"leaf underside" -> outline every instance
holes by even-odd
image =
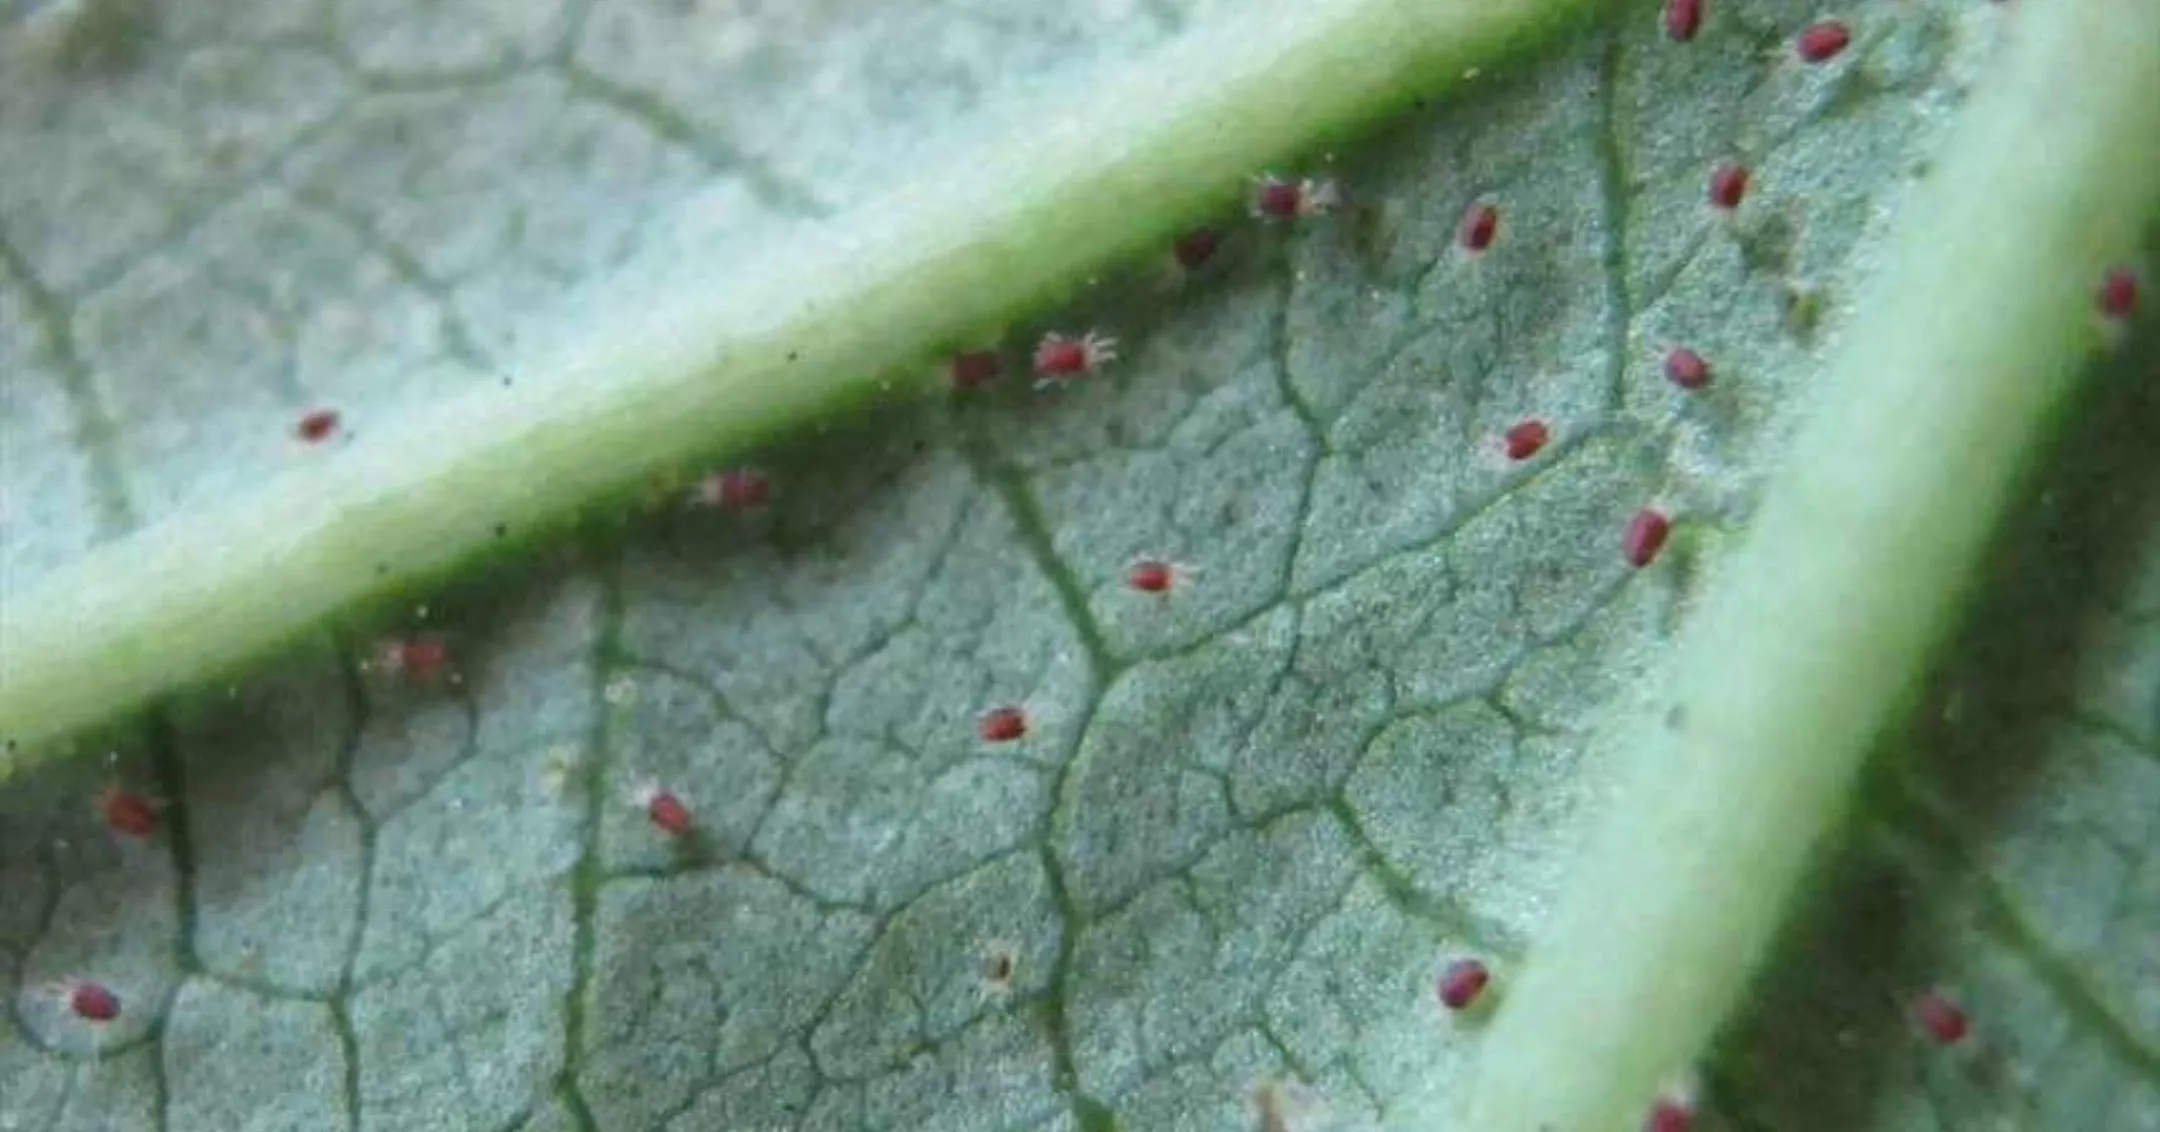
[[[1819,68],[1764,54],[1817,14],[1798,4],[1718,7],[1694,44],[1670,44],[1646,13],[1462,104],[1422,111],[1332,166],[1358,207],[1292,226],[1225,216],[1220,257],[1196,273],[1153,264],[1010,336],[1008,369],[1042,328],[1112,332],[1124,355],[1102,378],[1039,395],[1014,376],[978,395],[886,411],[766,458],[776,497],[751,516],[685,509],[574,541],[431,600],[423,623],[448,633],[460,679],[428,687],[362,670],[376,632],[335,628],[262,675],[159,713],[98,758],[51,767],[0,796],[0,1128],[1244,1129],[1261,1082],[1302,1080],[1340,1129],[1389,1126],[1411,1087],[1468,1079],[1479,1023],[1440,1011],[1430,980],[1456,954],[1488,956],[1499,996],[1603,773],[1585,738],[1673,627],[1702,562],[1745,517],[1792,391],[1809,376],[1933,130],[1986,63],[2002,6],[1944,2],[1862,7],[1849,55]],[[575,286],[664,242],[693,191],[731,203],[699,217],[718,248],[873,196],[943,119],[996,104],[1011,76],[1083,90],[1091,67],[1162,40],[1235,28],[1233,5],[439,5],[189,4],[57,71],[1,70],[0,220],[1,570],[9,594],[125,528],[196,509],[295,459],[291,422],[328,403],[359,433],[500,375],[534,340],[575,331]],[[2160,542],[2150,344],[2124,352],[1907,745],[1870,786],[1852,851],[1705,1083],[1707,1106],[1734,1129],[2143,1128],[2160,1121],[2159,871],[2147,862],[2160,804]],[[1916,1039],[1903,1004],[1940,983],[1973,1011],[1975,1039],[1945,1052]],[[113,839],[91,802],[109,779],[173,803],[149,843]],[[704,835],[686,854],[625,799],[645,779],[679,791]],[[1655,503],[1682,517],[1661,561],[1634,572],[1617,550],[1628,516]],[[96,978],[122,995],[123,1017],[92,1031],[44,991],[60,977]],[[1755,194],[1729,224],[1702,207],[1709,167],[1737,156],[1756,169]],[[1456,221],[1478,199],[1500,207],[1499,240],[1480,258],[1456,248]],[[1192,567],[1168,596],[1132,593],[1123,570],[1139,554]],[[1660,370],[1677,343],[1714,360],[1713,387],[1685,395]],[[1535,415],[1554,439],[1522,465],[1499,455],[1500,433]],[[1008,702],[1029,713],[1024,740],[985,745],[977,715]],[[5,32],[10,51],[55,28],[50,4]]]

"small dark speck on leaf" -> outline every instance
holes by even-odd
[[[1179,237],[1173,243],[1173,255],[1177,262],[1188,271],[1197,270],[1204,266],[1214,257],[1220,246],[1221,234],[1212,228],[1202,227],[1190,231]]]
[[[790,350],[786,356],[786,360],[791,363],[797,361],[799,357],[799,351]]]
[[[994,987],[1002,987],[1010,984],[1015,973],[1016,961],[1015,955],[1010,947],[1001,944],[992,946],[985,958],[984,974],[987,981]]]
[[[1684,704],[1674,703],[1668,709],[1664,718],[1664,724],[1669,730],[1678,731],[1685,727],[1687,720],[1687,710]]]
[[[507,536],[508,532],[507,524],[501,523],[496,523],[493,528],[494,537],[499,539]]]
[[[1803,339],[1811,338],[1820,321],[1823,303],[1820,293],[1812,288],[1801,284],[1787,283],[1783,289],[1781,296],[1785,324],[1791,333]]]

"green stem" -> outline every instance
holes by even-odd
[[[1616,1132],[1638,1128],[1655,1095],[1692,1068],[1766,954],[1816,851],[1845,808],[1864,757],[1914,693],[1925,667],[1953,627],[1991,536],[2053,428],[2098,340],[2094,296],[2105,267],[2131,259],[2160,196],[2160,6],[2146,0],[2019,3],[2004,52],[1986,74],[1933,171],[1903,205],[1885,269],[1865,296],[1744,540],[1710,583],[1648,708],[1624,726],[1611,807],[1493,1023],[1473,1105],[1420,1113],[1418,1126],[1497,1132]]]
[[[340,614],[470,568],[507,531],[526,539],[698,461],[739,453],[805,421],[896,392],[895,362],[920,359],[1071,295],[1094,272],[1164,244],[1179,227],[1222,211],[1254,171],[1331,142],[1581,24],[1606,0],[1305,0],[1244,18],[1234,35],[1187,36],[1085,88],[1055,91],[999,121],[1017,127],[979,151],[906,171],[907,188],[818,230],[795,233],[762,264],[713,265],[692,289],[622,296],[574,349],[521,373],[514,389],[476,394],[369,433],[332,461],[281,478],[214,512],[180,515],[89,553],[78,565],[0,603],[0,731],[0,782],[59,747],[52,741],[259,658]]]

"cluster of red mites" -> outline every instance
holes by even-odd
[[[1090,329],[1079,334],[1045,333],[1034,347],[1030,367],[1039,387],[1067,383],[1097,374],[1118,359],[1117,340]],[[1340,191],[1332,181],[1269,176],[1257,178],[1248,201],[1252,216],[1264,222],[1290,222],[1331,212],[1342,205]],[[770,478],[752,467],[710,472],[696,484],[694,502],[739,514],[770,504]],[[448,667],[448,650],[438,635],[422,634],[387,641],[375,653],[378,667],[422,681],[433,680]],[[1484,1000],[1494,974],[1480,958],[1464,957],[1449,962],[1434,982],[1437,1002],[1449,1012],[1467,1012]],[[114,785],[99,798],[106,825],[116,834],[136,841],[152,838],[159,828],[161,803]],[[1912,1021],[1931,1043],[1949,1047],[1965,1040],[1971,1025],[1964,1008],[1940,991],[1928,991],[1910,1003]],[[698,823],[688,803],[674,790],[647,782],[634,788],[632,799],[654,829],[676,840],[694,836]],[[1644,507],[1630,518],[1620,543],[1623,560],[1635,569],[1657,561],[1671,534],[1672,518],[1660,508]],[[1828,18],[1805,27],[1792,38],[1792,55],[1805,65],[1826,64],[1842,55],[1853,42],[1849,26]],[[119,1019],[122,1001],[112,989],[96,981],[67,980],[60,986],[67,1009],[82,1021],[101,1025]],[[2093,300],[2101,317],[2115,324],[2129,320],[2138,308],[2140,279],[2131,268],[2115,268],[2104,275]],[[1456,228],[1456,244],[1475,257],[1493,249],[1499,233],[1500,208],[1482,199],[1467,206]],[[1736,213],[1747,200],[1754,174],[1742,161],[1727,161],[1710,171],[1707,202],[1721,214]],[[949,361],[950,381],[958,390],[971,391],[996,382],[1007,369],[998,350],[956,352]],[[1030,718],[1023,705],[1007,704],[988,709],[976,721],[977,737],[990,744],[1016,743],[1030,734]],[[1711,386],[1712,366],[1696,349],[1676,345],[1664,356],[1663,374],[1677,389],[1697,393]],[[1541,417],[1525,417],[1505,430],[1499,447],[1509,461],[1529,461],[1547,449],[1552,429]],[[1662,30],[1673,43],[1692,44],[1704,27],[1708,0],[1664,0]],[[1171,255],[1185,271],[1198,271],[1215,259],[1225,239],[1220,230],[1201,226],[1175,239]],[[1128,566],[1124,583],[1137,593],[1160,595],[1173,591],[1183,569],[1159,558],[1140,558]],[[1654,1102],[1643,1120],[1643,1132],[1690,1132],[1697,1114],[1692,1100],[1671,1092]],[[321,444],[339,433],[342,415],[333,408],[305,412],[294,427],[295,437],[309,444]],[[992,979],[1010,979],[1009,957],[993,969]]]

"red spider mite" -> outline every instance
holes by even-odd
[[[1461,247],[1473,254],[1483,253],[1491,246],[1496,236],[1499,217],[1498,209],[1489,203],[1475,203],[1466,210],[1458,226],[1458,241]]]
[[[1210,228],[1203,227],[1191,231],[1178,238],[1173,244],[1173,255],[1181,267],[1189,271],[1198,269],[1210,261],[1219,250],[1221,239],[1220,233]]]
[[[950,363],[951,380],[955,388],[963,391],[978,388],[995,380],[1002,374],[1002,363],[996,351],[982,350],[955,354]]]
[[[1652,1106],[1643,1123],[1643,1132],[1690,1132],[1694,1124],[1695,1113],[1692,1107],[1683,1101],[1668,1097],[1657,1100]]]
[[[388,638],[378,643],[375,650],[374,666],[385,674],[402,676],[415,683],[424,684],[432,683],[446,675],[451,675],[449,649],[444,637],[433,633],[417,633],[409,636]]]
[[[1437,995],[1442,1005],[1450,1011],[1459,1011],[1469,1008],[1479,999],[1490,981],[1490,973],[1485,964],[1473,957],[1454,961],[1442,972],[1437,981]]]
[[[1536,455],[1548,442],[1550,435],[1549,428],[1542,420],[1531,418],[1522,421],[1509,428],[1503,436],[1503,447],[1508,460],[1517,461],[1526,460]]]
[[[1116,339],[1090,331],[1076,338],[1053,332],[1045,335],[1036,347],[1033,363],[1039,387],[1059,381],[1072,380],[1093,374],[1117,359]]]
[[[83,981],[73,984],[69,993],[69,1007],[76,1015],[84,1020],[99,1023],[107,1023],[117,1019],[121,1011],[121,1003],[118,995],[109,988],[96,982]]]
[[[1664,12],[1664,29],[1669,39],[1678,43],[1688,43],[1697,35],[1704,13],[1704,0],[1667,0]]]
[[[122,1011],[122,1003],[118,994],[102,983],[90,980],[65,978],[52,985],[51,991],[73,1015],[86,1022],[101,1026],[117,1020]]]
[[[1712,373],[1709,364],[1700,354],[1690,348],[1680,347],[1672,350],[1665,359],[1664,372],[1669,381],[1683,390],[1696,391],[1706,387],[1711,383]]]
[[[106,826],[116,834],[138,840],[147,840],[155,834],[159,823],[161,805],[151,799],[122,787],[115,785],[106,788],[100,796],[99,804]]]
[[[1834,19],[1820,21],[1805,28],[1794,38],[1795,55],[1804,63],[1817,64],[1829,61],[1843,52],[1851,40],[1850,30],[1843,22]]]
[[[1152,558],[1142,558],[1135,561],[1127,568],[1127,584],[1132,590],[1152,594],[1163,594],[1172,590],[1177,583],[1180,573],[1190,573],[1189,568],[1182,568],[1164,560]]]
[[[1340,191],[1332,181],[1307,179],[1292,181],[1268,173],[1256,178],[1251,198],[1250,209],[1253,217],[1264,220],[1287,221],[1327,213],[1341,205]]]
[[[763,507],[771,501],[771,481],[763,472],[752,468],[734,468],[710,472],[702,477],[694,493],[694,502],[733,514],[739,514]]]
[[[1630,522],[1623,537],[1623,555],[1629,565],[1636,568],[1646,567],[1656,559],[1664,546],[1670,533],[1670,519],[1657,509],[1645,508],[1637,513]]]
[[[325,441],[335,433],[340,422],[340,414],[334,409],[321,408],[306,412],[295,425],[295,432],[299,439],[311,444]]]
[[[2137,274],[2129,268],[2115,268],[2107,273],[2096,293],[2096,305],[2101,314],[2110,320],[2119,321],[2127,320],[2135,313],[2138,303],[2140,286]]]
[[[1736,163],[1727,163],[1717,166],[1709,179],[1708,200],[1714,207],[1727,211],[1736,210],[1744,200],[1750,181],[1751,174],[1746,166]]]
[[[1944,1046],[1955,1045],[1967,1036],[1970,1026],[1969,1016],[1958,1003],[1940,991],[1930,991],[1919,996],[1912,1004],[1911,1011],[1914,1020],[1932,1043]]]
[[[983,741],[996,743],[1013,741],[1024,737],[1028,729],[1028,718],[1021,706],[1007,705],[992,709],[981,716],[978,722],[978,733]]]
[[[632,801],[646,813],[648,819],[654,827],[670,837],[680,838],[688,836],[694,831],[695,821],[686,803],[674,792],[651,783],[640,783],[632,788]]]

